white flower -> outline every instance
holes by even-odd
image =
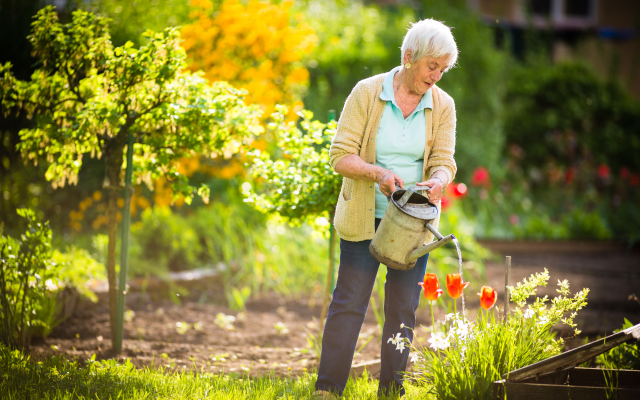
[[[532,308],[531,310],[530,306],[524,313],[524,318],[529,319],[533,317],[535,313],[534,312]]]
[[[430,344],[430,347],[435,350],[439,350],[449,348],[450,344],[447,338],[445,338],[443,334],[439,332],[437,333],[432,333],[432,334],[431,338],[427,340]]]
[[[398,332],[395,338],[392,334],[392,337],[388,339],[387,343],[391,342],[394,345],[398,346],[398,343],[402,340],[400,331],[399,334]]]
[[[548,323],[549,321],[549,319],[545,316],[540,316],[538,320],[538,324],[543,325]]]
[[[401,329],[405,327],[405,324],[403,323],[401,323],[400,326]]]
[[[399,341],[396,347],[396,350],[398,350],[402,353],[405,347],[405,343],[402,339],[401,341]]]
[[[455,316],[455,314],[451,313],[445,315],[445,321],[448,321],[454,318]]]
[[[417,362],[419,358],[417,353],[413,352],[415,353],[410,353],[410,362]]]
[[[47,279],[45,282],[45,286],[48,290],[53,291],[54,291],[58,290],[58,286],[56,285],[52,279]]]
[[[461,338],[465,338],[469,333],[470,324],[466,323],[462,320],[457,320],[456,323],[457,327],[453,327],[453,331],[452,332],[456,335]]]

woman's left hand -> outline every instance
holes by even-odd
[[[439,203],[441,199],[443,194],[443,190],[442,183],[439,179],[431,179],[424,182],[415,183],[418,186],[428,186],[432,188],[427,191],[427,196],[430,202],[434,204]]]

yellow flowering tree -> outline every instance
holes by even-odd
[[[274,112],[276,104],[286,104],[292,111],[292,117],[302,109],[301,96],[308,90],[309,74],[302,61],[313,49],[317,40],[313,30],[303,19],[302,14],[292,15],[291,8],[294,1],[284,1],[278,4],[270,4],[256,0],[243,4],[236,0],[227,0],[216,6],[209,0],[191,0],[193,23],[182,27],[183,46],[187,53],[189,66],[192,71],[203,70],[206,78],[212,81],[226,81],[237,87],[246,89],[249,93],[245,100],[248,104],[259,104],[267,117]]]

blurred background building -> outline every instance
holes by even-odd
[[[506,35],[512,40],[512,51],[521,58],[526,50],[523,38],[527,29],[534,29],[546,35],[549,42],[548,48],[553,62],[578,59],[588,61],[601,76],[618,75],[628,89],[636,98],[640,97],[640,80],[638,76],[640,69],[640,38],[638,34],[640,23],[640,1],[633,0],[468,0],[469,7],[480,13],[485,23],[495,28],[497,40],[503,40]]]

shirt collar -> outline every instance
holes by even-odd
[[[391,101],[395,106],[399,108],[398,104],[396,102],[394,94],[393,85],[393,80],[395,73],[400,70],[401,66],[397,66],[388,73],[387,74],[383,82],[383,90],[380,95],[380,99],[384,101]],[[433,109],[432,93],[431,88],[422,96],[422,98],[420,102],[414,111],[414,113],[422,110],[426,108]]]

